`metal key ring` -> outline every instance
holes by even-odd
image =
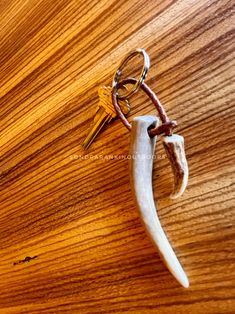
[[[132,95],[138,90],[145,79],[150,66],[150,60],[148,55],[144,49],[139,48],[130,52],[122,61],[119,66],[115,73],[112,83],[112,87],[116,90],[116,94],[119,100],[128,98]],[[131,90],[127,92],[122,95],[118,95],[117,88],[119,84],[119,80],[121,76],[123,68],[125,67],[129,60],[139,54],[143,55],[144,63],[144,64],[139,78],[133,86]]]

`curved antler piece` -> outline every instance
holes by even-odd
[[[131,156],[130,163],[130,171],[131,183],[134,196],[140,215],[142,221],[148,234],[156,248],[159,250],[160,255],[165,263],[169,270],[179,283],[186,288],[189,286],[189,281],[172,248],[161,226],[161,224],[157,215],[156,208],[154,202],[152,186],[152,176],[153,160],[156,138],[150,138],[148,134],[148,129],[150,126],[156,127],[159,123],[158,118],[151,116],[141,116],[133,119],[131,134],[131,139],[130,152]]]
[[[174,134],[170,136],[164,136],[163,139],[163,144],[168,157],[169,158],[174,175],[174,188],[172,194],[169,196],[173,199],[177,198],[182,195],[186,188],[188,181],[188,166],[185,154],[184,145],[184,139],[181,135]]]

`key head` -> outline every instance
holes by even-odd
[[[106,112],[110,114],[111,114],[112,118],[115,118],[117,115],[115,109],[112,104],[112,88],[108,86],[100,86],[98,90],[99,99],[100,99],[98,106],[100,106],[104,107]],[[130,106],[128,101],[126,100],[121,100],[120,99],[119,104],[124,114],[128,114],[130,111]]]
[[[82,145],[84,149],[87,149],[91,144],[99,133],[105,124],[110,122],[111,120],[117,116],[116,110],[113,106],[112,101],[112,87],[100,86],[98,90],[99,100],[99,102],[97,108],[92,125],[88,134]],[[120,108],[121,106],[123,112],[126,114],[130,111],[130,107],[128,101],[120,101]]]

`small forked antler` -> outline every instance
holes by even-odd
[[[175,199],[181,196],[185,190],[187,186],[188,180],[188,172],[189,174],[187,160],[185,155],[184,144],[184,139],[181,135],[174,134],[170,136],[164,136],[163,139],[163,143],[164,147],[172,168],[174,175],[174,188],[172,194],[169,196],[173,199]]]

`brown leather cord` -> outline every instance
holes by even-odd
[[[167,136],[171,136],[173,133],[173,129],[177,126],[177,122],[174,120],[170,120],[166,122],[161,124],[159,127],[155,128],[149,128],[148,133],[151,138],[157,135],[163,134]]]
[[[148,132],[150,137],[153,137],[160,134],[171,135],[172,135],[173,131],[173,129],[177,126],[177,122],[169,119],[166,113],[157,96],[150,88],[146,83],[141,83],[140,87],[147,95],[150,98],[157,110],[162,123],[159,127],[155,128],[149,128]],[[113,105],[116,111],[118,116],[129,131],[130,131],[132,126],[126,118],[121,109],[118,103],[118,97],[117,90],[122,86],[129,84],[136,84],[137,79],[133,78],[127,78],[119,83],[118,86],[114,87],[112,91],[112,99]]]

